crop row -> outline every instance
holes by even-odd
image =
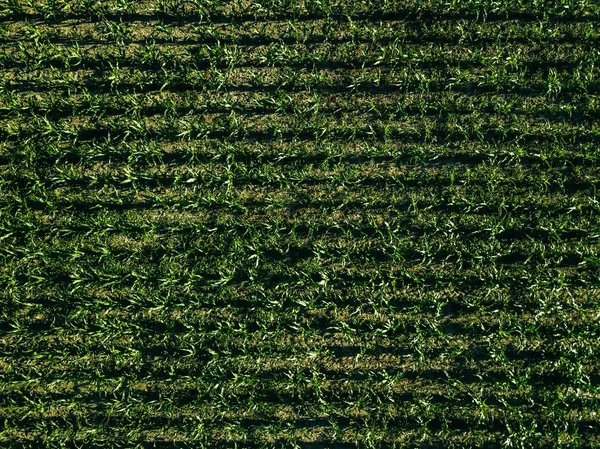
[[[127,22],[122,20],[74,21],[67,26],[60,23],[49,23],[5,22],[0,27],[0,42],[9,43],[19,42],[39,48],[46,46],[77,43],[80,48],[105,44],[107,49],[128,44],[146,44],[153,49],[153,44],[179,46],[207,45],[224,47],[234,44],[250,47],[267,46],[271,44],[332,44],[349,43],[386,45],[391,43],[424,45],[439,44],[455,44],[468,45],[502,43],[507,44],[536,44],[541,43],[590,45],[598,39],[598,31],[594,21],[567,23],[511,20],[486,22],[460,19],[449,21],[395,21],[375,22],[367,20],[341,20],[327,19],[307,22],[285,21],[268,21],[249,24],[229,23],[162,23],[158,20]]]
[[[455,20],[461,18],[475,18],[485,20],[505,20],[509,17],[525,20],[583,21],[594,19],[599,12],[597,3],[592,0],[577,1],[569,0],[558,3],[543,1],[498,1],[491,4],[477,0],[470,0],[449,5],[442,0],[407,5],[401,2],[368,2],[357,0],[312,1],[264,0],[259,3],[242,1],[224,2],[216,0],[195,0],[183,3],[172,0],[161,0],[127,1],[114,0],[100,4],[84,0],[31,0],[23,2],[3,2],[1,11],[5,19],[60,20],[111,18],[116,17],[124,20],[150,18],[180,22],[184,20],[205,21],[213,23],[264,20],[285,20],[312,21],[320,18],[387,20]]]

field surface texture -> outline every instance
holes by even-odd
[[[530,1],[200,0],[0,0],[0,447],[4,449],[47,448],[308,448],[600,448],[600,162],[600,2],[593,0]]]

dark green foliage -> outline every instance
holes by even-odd
[[[600,177],[600,8],[597,1],[368,1],[72,0],[0,0],[0,447],[5,448],[515,448],[588,448],[600,446],[600,206],[597,195]]]

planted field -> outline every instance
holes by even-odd
[[[177,0],[1,0],[0,11],[0,448],[585,448],[600,447],[600,39],[600,4],[595,1],[455,1],[269,0],[263,1]]]

